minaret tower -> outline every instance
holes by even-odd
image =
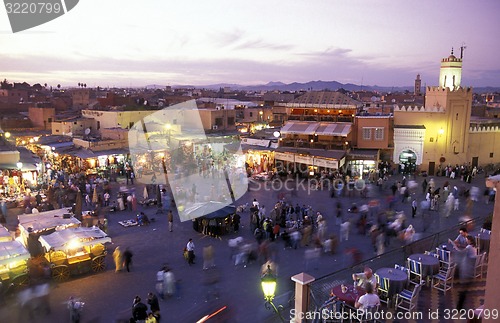
[[[421,83],[420,74],[417,74],[414,85],[414,95],[416,96],[420,96],[421,94]]]
[[[450,56],[441,60],[441,64],[439,82],[440,87],[448,88],[452,91],[460,87],[461,83],[462,67],[462,58],[458,58],[454,56],[453,51],[453,47]]]

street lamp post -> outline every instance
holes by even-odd
[[[285,320],[281,314],[282,309],[283,311],[283,306],[281,305],[276,306],[273,302],[275,295],[277,281],[276,277],[273,273],[269,264],[266,271],[261,278],[261,285],[264,295],[266,301],[265,305],[266,309],[274,311],[280,318],[281,322],[285,322]]]

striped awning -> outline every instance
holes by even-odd
[[[316,130],[316,135],[338,136],[346,137],[351,131],[352,125],[349,123],[319,123],[319,125]]]
[[[290,121],[288,121],[281,129],[281,133],[284,134],[298,134],[313,135],[316,131],[316,130],[320,123],[314,122]]]

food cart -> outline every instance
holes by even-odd
[[[96,227],[90,228],[76,227],[78,228],[70,228],[52,233],[48,235],[41,236],[39,240],[45,252],[44,256],[50,265],[53,278],[57,281],[63,281],[68,279],[70,275],[76,275],[86,273],[91,271],[96,272],[100,272],[105,270],[105,260],[106,252],[104,244],[112,241],[103,231]]]
[[[8,230],[0,224],[0,242],[6,242],[11,241],[13,240],[12,236]]]
[[[17,287],[21,286],[25,286],[29,284],[28,267],[27,263],[30,255],[26,248],[20,242],[13,240],[9,241],[4,241],[0,242],[0,282],[3,288],[7,288],[11,286]]]

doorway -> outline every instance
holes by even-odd
[[[399,156],[399,169],[400,173],[411,173],[415,172],[416,168],[417,155],[416,154],[413,150],[408,149],[403,151],[402,151]]]
[[[478,157],[473,157],[472,160],[472,167],[478,167]]]
[[[434,176],[435,174],[435,162],[429,162],[428,173],[429,176]]]

